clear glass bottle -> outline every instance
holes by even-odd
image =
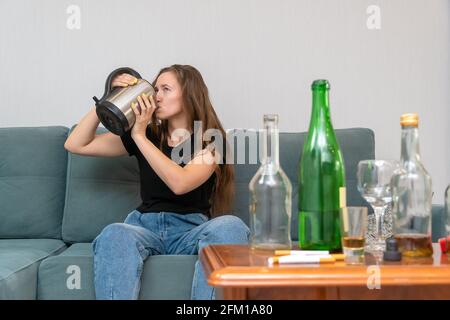
[[[315,80],[312,84],[312,108],[310,124],[307,137],[304,144],[301,160],[298,168],[299,188],[298,208],[299,212],[299,247],[308,250],[328,250],[333,252],[341,250],[340,223],[339,213],[341,208],[346,206],[345,169],[342,153],[331,122],[329,102],[329,94],[330,86],[328,80]]]
[[[393,209],[392,209],[395,220],[395,226],[394,231],[400,250],[405,257],[424,257],[431,256],[433,252],[431,240],[432,194],[432,183],[431,178],[422,164],[420,155],[419,146],[418,115],[414,113],[410,114],[402,114],[401,119],[402,132],[401,135],[401,168],[395,172],[391,180]]]
[[[250,213],[251,247],[254,249],[270,250],[279,249],[290,249],[292,244],[290,232],[291,220],[291,205],[292,185],[287,176],[282,169],[279,162],[279,146],[278,115],[264,115],[264,121],[263,140],[261,145],[262,151],[261,166],[249,183],[250,197]]]

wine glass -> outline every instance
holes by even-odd
[[[393,235],[393,219],[391,211],[389,209],[392,200],[391,187],[390,182],[395,170],[399,168],[399,162],[392,160],[364,160],[359,162],[357,174],[357,183],[358,189],[364,199],[371,205],[374,210],[374,214],[369,215],[366,238],[366,251],[371,252],[377,252],[384,251],[386,246],[385,241]]]

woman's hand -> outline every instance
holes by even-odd
[[[130,74],[124,73],[113,78],[112,83],[112,87],[127,87],[130,85],[135,85],[138,81],[138,79]]]
[[[143,94],[137,98],[138,104],[134,102],[131,106],[135,114],[136,118],[135,124],[132,128],[131,135],[134,140],[137,137],[146,137],[146,129],[156,108],[156,105],[154,101],[153,96],[148,97],[146,94]]]

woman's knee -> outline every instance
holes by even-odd
[[[124,234],[130,233],[130,231],[127,224],[123,223],[114,223],[106,226],[102,231],[99,236],[104,239],[108,240],[112,240],[117,238],[119,237],[123,237]]]
[[[249,239],[250,233],[248,226],[242,221],[239,217],[231,215],[225,215],[215,218],[210,221],[211,225],[209,231],[217,237],[224,243],[247,243]]]
[[[131,239],[131,231],[125,223],[114,223],[106,226],[97,237],[93,240],[93,248],[95,253],[97,247],[98,247],[99,243],[109,245],[113,245],[124,241],[127,237]]]

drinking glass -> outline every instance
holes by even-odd
[[[390,209],[392,198],[390,181],[395,170],[399,168],[399,162],[394,160],[364,160],[359,162],[357,172],[357,183],[358,189],[364,199],[372,206],[374,213],[368,216],[368,224],[366,236],[366,251],[371,252],[375,252],[384,251],[386,246],[385,242],[387,238],[393,236],[393,217]]]
[[[367,223],[368,210],[367,207],[344,207],[340,209],[341,229],[341,237],[343,252],[345,255],[345,262],[349,264],[359,264],[364,262],[364,252]]]

